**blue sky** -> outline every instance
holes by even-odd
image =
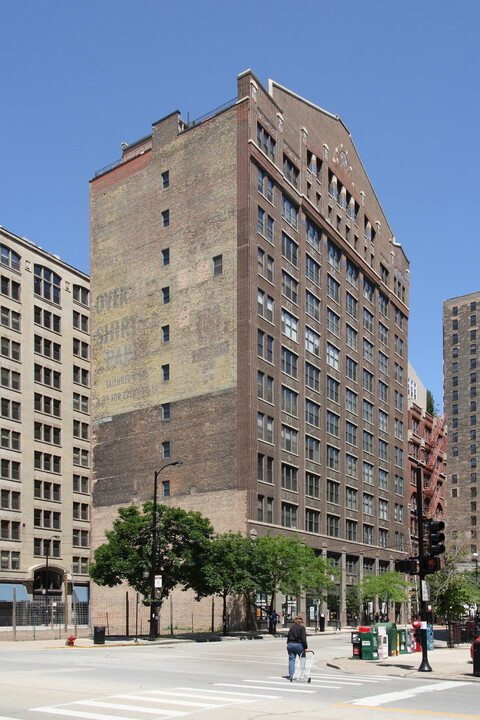
[[[480,10],[479,0],[401,0],[356,0],[300,2],[245,0],[241,3],[185,0],[181,3],[147,0],[0,0],[0,93],[1,166],[0,181],[0,225],[89,272],[89,180],[96,170],[121,157],[121,141],[131,142],[150,133],[152,123],[176,109],[193,120],[235,96],[237,74],[250,67],[265,86],[269,77],[340,117],[348,127],[398,242],[402,243],[411,264],[409,358],[426,387],[432,390],[437,405],[442,408],[442,304],[445,299],[479,290],[478,267],[478,230],[474,208],[479,164],[478,123],[479,114],[478,61]]]

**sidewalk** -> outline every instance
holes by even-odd
[[[341,658],[327,663],[328,666],[337,668],[346,672],[368,674],[373,676],[382,675],[402,677],[417,677],[423,679],[436,679],[480,682],[480,677],[473,676],[473,665],[470,655],[470,643],[452,648],[444,647],[437,647],[432,651],[428,651],[428,662],[432,670],[430,673],[418,670],[422,662],[422,653],[401,654],[377,660],[362,660],[351,658]]]

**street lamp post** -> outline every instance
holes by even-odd
[[[157,608],[155,579],[156,575],[156,550],[157,528],[157,500],[158,478],[161,472],[166,468],[170,466],[178,466],[182,464],[181,460],[168,463],[155,472],[154,477],[153,514],[152,519],[152,542],[150,579],[151,589],[150,625],[149,640],[155,640],[157,635],[157,617],[156,612]]]

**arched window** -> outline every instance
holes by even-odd
[[[9,267],[15,270],[20,271],[20,256],[10,248],[2,244],[0,247],[0,260],[1,264]]]
[[[47,267],[35,264],[34,269],[34,293],[39,296],[56,304],[60,304],[60,286],[61,278]]]

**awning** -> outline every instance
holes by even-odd
[[[89,602],[89,587],[87,586],[75,586],[74,589],[77,603],[78,602]]]
[[[13,602],[13,590],[15,587],[16,595],[16,602],[29,602],[30,600],[27,593],[24,585],[20,584],[14,584],[0,583],[0,602]]]

